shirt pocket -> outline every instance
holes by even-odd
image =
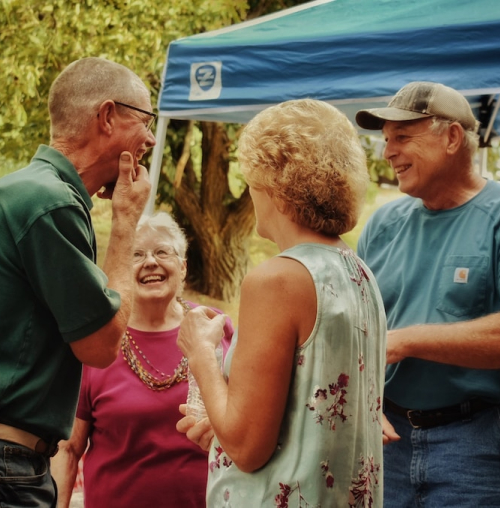
[[[463,256],[451,255],[446,258],[440,277],[438,292],[438,302],[437,309],[453,316],[461,318],[465,317],[470,318],[477,317],[485,313],[487,297],[487,277],[489,262],[489,256]]]

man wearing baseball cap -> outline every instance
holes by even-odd
[[[387,368],[384,407],[384,508],[401,508],[418,506],[457,507],[500,506],[500,183],[483,179],[474,168],[473,159],[478,145],[477,124],[467,100],[458,91],[438,83],[412,82],[403,87],[386,107],[359,111],[355,119],[363,129],[382,130],[386,143],[384,155],[395,171],[400,190],[407,195],[382,207],[373,214],[363,231],[358,244],[358,252],[375,274],[381,290],[388,318]]]

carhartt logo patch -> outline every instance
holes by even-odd
[[[466,283],[468,282],[469,268],[460,268],[460,267],[455,269],[454,276],[454,282],[457,283]]]

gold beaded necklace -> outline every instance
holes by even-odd
[[[121,347],[124,360],[127,362],[131,369],[148,388],[155,391],[160,391],[169,388],[175,384],[187,380],[188,366],[187,358],[183,355],[172,376],[167,376],[162,372],[152,365],[145,355],[136,343],[128,330],[121,340]],[[131,347],[131,342],[137,352],[141,355],[148,365],[162,377],[160,379],[148,371],[143,365]],[[192,309],[186,301],[178,297],[177,300],[181,305],[184,311],[184,315]]]

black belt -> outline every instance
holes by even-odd
[[[479,399],[472,399],[463,403],[451,406],[429,410],[413,410],[401,407],[388,399],[384,398],[384,408],[395,413],[406,417],[414,428],[418,429],[422,429],[445,425],[457,421],[466,421],[471,419],[472,415],[480,411],[497,406],[499,404],[489,403]]]

